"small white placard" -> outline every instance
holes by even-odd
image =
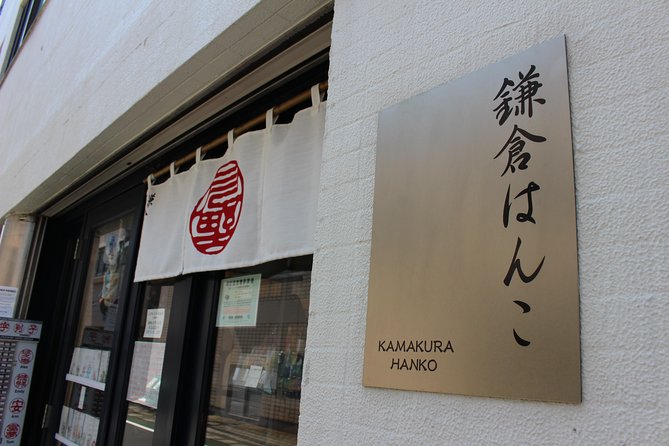
[[[0,286],[0,317],[12,318],[18,290],[16,287]]]
[[[147,312],[146,323],[143,338],[152,338],[157,339],[161,337],[163,329],[165,316],[165,308],[159,308],[157,309],[148,309]]]

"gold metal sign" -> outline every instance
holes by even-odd
[[[565,39],[562,35],[508,59],[448,83],[380,112],[379,123],[370,273],[363,384],[367,386],[485,396],[567,402],[581,401],[579,311],[575,201]]]

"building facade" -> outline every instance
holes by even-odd
[[[250,444],[665,444],[669,437],[668,207],[669,8],[666,2],[491,2],[243,0],[231,2],[46,2],[41,5],[4,73],[0,85],[0,215],[4,216],[0,276],[19,291],[13,315],[45,322],[24,430],[23,444],[88,444],[82,431],[75,442],[64,424],[70,409],[96,419],[97,444],[223,444],[225,438]],[[577,213],[582,402],[577,405],[367,388],[362,384],[379,112],[560,34],[566,36]],[[229,129],[238,129],[267,110],[288,103],[276,122],[288,124],[308,103],[310,87],[321,84],[321,98],[326,102],[313,251],[240,268],[182,275],[172,279],[133,283],[149,176],[205,146],[212,157],[223,156]],[[262,274],[256,332],[216,324],[218,296],[226,280]],[[161,356],[162,379],[133,396],[133,353]],[[4,53],[11,46],[26,2],[6,0],[0,13]],[[72,370],[91,351],[108,352],[105,381]],[[250,375],[255,355],[274,365],[275,381]],[[11,228],[19,226],[17,248],[7,255]],[[122,298],[105,309],[104,288]],[[152,337],[149,318],[161,322],[159,333]],[[306,92],[306,105],[289,100]],[[117,248],[105,248],[113,232]],[[112,333],[107,341],[90,339]]]

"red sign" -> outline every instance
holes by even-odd
[[[11,401],[9,406],[11,414],[16,414],[22,411],[25,406],[25,402],[22,398],[18,398]]]
[[[27,386],[29,379],[29,378],[28,374],[24,373],[18,373],[20,374],[16,375],[14,384],[17,389],[25,389]]]
[[[18,435],[20,431],[20,427],[19,424],[15,423],[11,423],[5,428],[4,435],[6,439],[11,440],[17,438]]]
[[[30,349],[24,349],[19,352],[19,361],[22,365],[26,365],[30,363],[32,361],[33,357],[33,351]]]
[[[193,245],[200,253],[210,255],[218,254],[223,251],[231,239],[234,233],[241,214],[244,188],[242,173],[237,162],[233,160],[219,168],[210,186],[200,199],[191,213],[189,229]]]

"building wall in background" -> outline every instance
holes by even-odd
[[[623,2],[583,1],[475,1],[465,2],[336,0],[333,27],[328,108],[317,235],[299,437],[301,444],[441,444],[667,444],[669,437],[669,273],[667,261],[669,246],[668,155],[669,129],[669,6],[666,1]],[[362,387],[362,376],[378,111],[523,50],[561,33],[566,33],[574,147],[581,304],[583,404],[570,405],[400,391]]]
[[[110,2],[50,0],[45,6],[0,86],[0,190],[12,192],[0,194],[0,217],[8,213],[31,213],[58,195],[69,186],[146,131],[248,60],[328,1],[322,0],[251,0],[182,2],[171,0],[114,1]]]

